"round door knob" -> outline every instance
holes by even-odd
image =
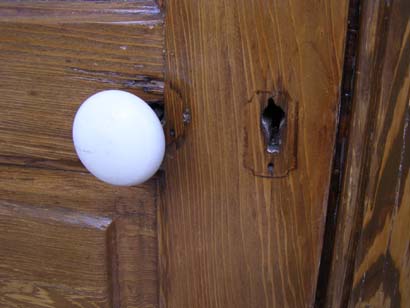
[[[138,97],[128,92],[117,90],[109,90],[96,93],[83,102],[76,114],[73,125],[73,141],[78,156],[86,168],[99,179],[110,184],[124,186],[137,185],[149,179],[159,168],[163,159],[165,150],[165,138],[162,126],[158,117],[148,104]]]

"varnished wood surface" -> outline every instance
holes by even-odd
[[[167,67],[165,93],[168,142],[173,142],[166,160],[160,215],[161,231],[161,307],[173,308],[286,307],[312,307],[322,244],[324,220],[334,140],[346,21],[347,1],[286,1],[170,0],[165,2],[166,14],[166,52]],[[293,102],[298,102],[297,153],[297,168],[284,177],[275,179],[256,177],[244,166],[243,108],[256,91],[286,91]],[[182,111],[190,110],[192,120],[188,123],[182,121]],[[265,149],[254,145],[253,151]]]
[[[149,102],[163,103],[163,16],[154,0],[135,1],[0,1],[0,307],[122,307],[149,308],[158,307],[157,186],[157,177],[140,187],[120,188],[103,184],[84,171],[75,154],[71,136],[71,127],[75,111],[86,98],[99,90],[110,89],[122,89],[137,94]],[[71,171],[45,170],[62,169]]]
[[[377,37],[383,37],[378,46],[378,57],[375,63],[379,73],[368,87],[370,91],[370,96],[375,107],[370,126],[372,134],[369,146],[368,176],[364,196],[364,209],[355,261],[352,295],[348,306],[355,307],[371,306],[376,307],[408,307],[410,303],[410,260],[409,256],[410,238],[410,111],[410,4],[407,0],[394,1],[390,6],[380,3],[374,4],[379,16],[383,16]]]
[[[84,173],[5,166],[0,168],[0,307],[6,307],[142,307],[147,308],[158,307],[158,279],[157,262],[158,258],[156,214],[157,194],[157,178],[139,187],[121,188],[104,184],[89,174]]]
[[[356,0],[349,1],[348,17],[345,44],[343,71],[337,129],[331,176],[322,252],[317,285],[315,304],[315,308],[321,308],[327,305],[331,307],[345,306],[343,298],[345,292],[343,286],[345,279],[349,279],[346,274],[346,267],[351,267],[351,256],[347,254],[335,255],[336,248],[340,243],[340,239],[345,239],[346,235],[350,236],[352,231],[351,227],[356,223],[355,218],[359,215],[345,217],[346,226],[337,223],[343,221],[340,217],[346,214],[345,209],[348,208],[347,204],[358,209],[355,205],[354,197],[349,196],[348,190],[354,191],[359,184],[357,174],[360,170],[356,169],[363,153],[348,151],[361,146],[363,141],[358,136],[364,137],[363,123],[352,117],[354,91],[356,78],[368,78],[364,76],[356,76],[357,70],[357,63],[361,31],[361,0]],[[363,108],[365,104],[359,102],[358,108]],[[367,44],[365,34],[362,43]]]
[[[408,1],[397,0],[389,4],[384,1],[365,2],[362,11],[362,21],[355,97],[346,173],[338,222],[333,260],[326,307],[408,307],[410,303],[410,260],[409,256],[410,238],[410,179],[409,175],[410,163],[410,85],[409,81],[410,73],[410,5]]]
[[[97,306],[110,307],[112,299],[108,269],[110,267],[107,246],[107,230],[111,223],[111,219],[103,217],[95,217],[61,209],[39,209],[28,206],[0,201],[0,261],[0,306],[5,307],[71,307],[75,305],[82,307]]]
[[[163,51],[164,38],[163,29],[163,16],[155,2],[150,0],[121,2],[111,1],[0,1],[0,163],[36,166],[72,170],[82,170],[74,150],[71,138],[71,128],[74,115],[78,107],[85,99],[99,90],[112,89],[123,89],[138,95],[149,102],[158,102],[163,100],[163,70],[164,66]]]
[[[17,22],[42,24],[45,23],[65,23],[69,22],[94,23],[105,23],[122,24],[157,25],[161,18],[160,10],[155,0],[99,1],[75,0],[71,1],[59,0],[35,1],[25,0],[21,1],[9,0],[2,0],[0,3],[0,21],[13,23]]]

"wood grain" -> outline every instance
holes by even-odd
[[[156,3],[152,0],[122,2],[110,1],[1,1],[0,9],[0,163],[24,165],[72,170],[82,170],[73,147],[71,137],[71,128],[74,115],[78,107],[85,99],[99,90],[112,89],[121,89],[134,93],[149,102],[163,102],[163,71],[164,67],[163,50],[164,46],[163,17]]]
[[[89,174],[84,173],[12,166],[1,166],[0,171],[0,307],[128,307],[149,308],[158,307],[158,259],[157,236],[157,178],[138,187],[115,187],[102,183]]]
[[[313,305],[322,241],[340,85],[347,9],[347,1],[288,1],[168,0],[166,4],[166,28],[167,66],[165,90],[167,129],[171,145],[166,161],[160,213],[161,231],[161,306],[169,308],[213,307],[309,307]],[[298,105],[297,168],[284,178],[268,179],[254,176],[243,164],[245,147],[241,132],[243,107],[256,91],[270,91],[285,90]],[[186,106],[191,110],[192,122],[184,125],[182,112]]]
[[[106,231],[112,221],[108,218],[89,216],[62,210],[48,209],[37,210],[31,206],[16,205],[8,202],[0,202],[0,261],[0,306],[5,307],[25,307],[31,304],[35,307],[110,307],[112,300],[108,275],[108,251],[106,243]]]
[[[355,91],[355,85],[359,44],[359,37],[361,26],[361,0],[351,0],[349,3],[347,27],[344,56],[343,72],[336,138],[332,167],[325,228],[316,294],[315,307],[320,308],[329,305],[329,298],[333,300],[331,307],[336,307],[341,304],[343,308],[347,304],[342,304],[344,295],[343,281],[348,278],[343,271],[351,260],[350,255],[334,256],[335,247],[340,244],[338,240],[352,231],[351,227],[356,223],[355,219],[358,215],[345,219],[348,225],[342,226],[337,223],[343,221],[338,217],[345,215],[344,209],[349,202],[343,192],[344,186],[354,190],[358,184],[355,174],[360,170],[355,168],[362,157],[357,152],[353,158],[349,149],[362,146],[362,140],[356,138],[363,133],[362,123],[355,121],[352,116],[353,98]],[[340,271],[335,272],[335,267]],[[361,109],[364,106],[356,106]]]
[[[82,0],[64,1],[66,0],[36,1],[24,0],[17,3],[13,0],[2,0],[0,3],[0,21],[13,23],[18,22],[34,24],[55,23],[103,23],[124,24],[157,25],[160,18],[160,10],[158,4],[153,0],[132,0],[122,1],[118,0],[110,1]]]
[[[326,307],[408,307],[410,303],[410,260],[409,256],[410,238],[410,183],[409,179],[410,157],[409,149],[410,137],[410,84],[409,80],[410,68],[410,4],[406,1],[398,0],[389,4],[384,1],[365,2],[363,8],[357,76],[351,132],[344,185],[338,221],[331,276]]]

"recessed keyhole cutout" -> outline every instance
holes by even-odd
[[[268,99],[268,104],[263,111],[261,117],[261,126],[265,141],[266,149],[267,153],[279,153],[282,142],[282,129],[285,123],[286,116],[284,111],[281,107],[277,105],[272,97]]]

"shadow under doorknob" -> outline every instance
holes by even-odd
[[[90,172],[99,179],[112,185],[127,186],[137,185],[144,182],[154,175],[161,165],[165,151],[165,138],[162,126],[156,114],[147,103],[138,97],[128,92],[117,90],[108,90],[99,92],[91,96],[81,105],[76,114],[73,125],[73,141],[79,159]]]

